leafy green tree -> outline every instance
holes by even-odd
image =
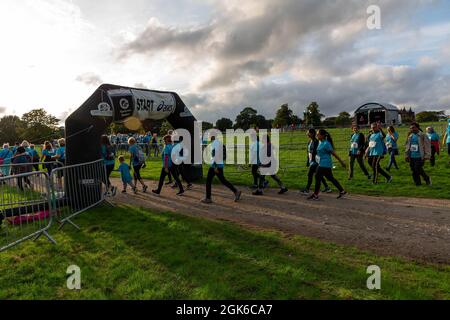
[[[307,108],[305,111],[304,116],[304,123],[309,126],[311,125],[314,126],[320,126],[321,124],[321,120],[324,116],[324,115],[320,113],[319,104],[318,106],[317,102],[312,102]]]
[[[48,113],[43,109],[35,109],[23,115],[21,120],[24,123],[25,129],[22,135],[23,139],[36,143],[41,143],[45,140],[51,139],[59,137],[59,119],[52,115]]]
[[[323,126],[328,127],[334,127],[336,125],[337,117],[327,117],[322,123]]]
[[[231,119],[226,118],[222,118],[218,120],[217,120],[216,124],[216,128],[221,131],[223,132],[227,130],[227,129],[231,129],[233,127],[233,123]]]
[[[293,115],[293,110],[289,109],[288,104],[284,104],[277,110],[273,125],[278,128],[281,128],[287,126],[291,124]]]
[[[338,126],[347,126],[352,124],[352,120],[351,115],[347,112],[341,112],[336,119],[335,124]]]
[[[21,140],[24,129],[24,124],[19,117],[11,115],[6,115],[0,119],[0,143],[8,143],[12,144]]]
[[[169,130],[173,130],[173,126],[166,120],[164,120],[161,126],[160,131],[160,135],[163,136],[167,134]]]
[[[419,122],[436,122],[440,120],[444,115],[445,117],[445,112],[443,111],[423,111],[425,112],[421,112],[416,115],[416,121]]]
[[[239,129],[248,130],[252,125],[255,126],[257,121],[256,122],[257,111],[254,109],[250,107],[245,107],[236,118],[234,127],[235,129]]]
[[[202,129],[204,130],[208,130],[214,128],[214,125],[212,123],[208,122],[202,122]]]

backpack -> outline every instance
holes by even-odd
[[[146,159],[145,155],[141,148],[138,147],[137,151],[137,155],[135,155],[135,161],[136,159],[139,164],[144,164]]]

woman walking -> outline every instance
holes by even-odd
[[[367,159],[368,156],[368,162],[372,169],[373,173],[373,184],[377,184],[378,180],[379,174],[383,175],[386,179],[387,183],[392,182],[393,177],[388,174],[381,168],[380,163],[384,156],[385,152],[384,134],[381,130],[380,124],[374,122],[371,126],[372,131],[368,138],[369,144],[365,155]]]
[[[435,165],[436,159],[436,155],[438,155],[439,157],[440,151],[440,138],[438,134],[435,131],[433,127],[427,127],[426,132],[427,130],[427,135],[431,143],[431,151],[430,164],[433,168]]]
[[[386,169],[388,173],[393,165],[397,171],[399,168],[396,161],[395,156],[399,155],[398,146],[398,140],[399,136],[398,133],[393,126],[389,126],[388,129],[388,133],[386,137],[386,147],[390,158],[389,163]]]
[[[368,172],[364,164],[365,142],[365,138],[364,134],[360,132],[359,126],[353,126],[353,134],[351,138],[349,155],[350,161],[349,172],[349,176],[348,180],[352,180],[354,175],[354,167],[355,159],[359,165],[365,176],[369,179],[371,179],[371,175]]]
[[[159,195],[161,191],[164,184],[165,177],[170,173],[171,173],[179,189],[178,196],[182,195],[184,193],[184,189],[179,177],[178,173],[173,164],[172,159],[172,148],[173,150],[172,138],[170,135],[166,135],[164,138],[165,147],[163,151],[162,156],[163,165],[160,176],[158,187],[156,190],[152,190],[153,193]]]
[[[347,168],[345,164],[336,153],[334,150],[334,146],[332,138],[326,130],[320,129],[317,136],[319,141],[320,141],[317,150],[316,162],[318,163],[318,167],[316,172],[315,181],[315,193],[308,198],[310,200],[318,200],[321,184],[322,179],[325,177],[339,190],[339,194],[337,198],[339,199],[346,195],[347,193],[338,181],[334,177],[332,171],[333,166],[332,161],[332,156],[334,156],[341,164],[344,168]]]
[[[144,194],[147,191],[148,187],[144,182],[144,181],[141,176],[140,171],[145,164],[145,155],[138,145],[136,144],[136,140],[133,136],[128,139],[128,144],[129,146],[128,151],[130,154],[130,164],[133,168],[134,174],[134,183],[137,188],[137,184],[138,180],[141,184],[143,189]]]
[[[106,181],[107,191],[108,193],[111,188],[111,196],[115,196],[117,191],[117,187],[113,186],[112,185],[110,179],[111,174],[114,169],[115,165],[115,158],[114,147],[111,145],[110,140],[107,135],[103,135],[101,138],[101,149],[102,159],[103,159],[106,170]]]
[[[316,136],[316,130],[311,128],[308,132],[309,142],[307,147],[307,151],[308,157],[307,156],[308,177],[307,184],[305,188],[301,192],[304,196],[309,196],[311,186],[319,164],[316,162],[317,150],[319,143],[319,141]],[[327,193],[331,193],[331,189],[323,177],[321,182],[324,186],[324,190],[321,192]]]

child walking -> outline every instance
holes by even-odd
[[[126,193],[127,191],[127,186],[129,185],[132,189],[132,190],[135,194],[137,193],[137,189],[135,185],[132,181],[132,177],[130,171],[131,167],[126,163],[125,164],[125,159],[123,155],[122,155],[118,158],[120,164],[118,170],[120,172],[122,181],[123,183],[123,188],[122,193]]]

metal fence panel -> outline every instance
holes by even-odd
[[[58,220],[61,224],[61,229],[67,222],[78,229],[80,228],[73,223],[72,219],[78,215],[92,208],[105,201],[107,195],[107,191],[106,187],[107,183],[106,169],[103,160],[99,160],[92,162],[69,166],[59,167],[53,170],[50,176],[50,182],[53,195],[52,199],[53,201],[52,205],[58,214]]]
[[[44,172],[29,172],[27,173],[6,176],[0,178],[0,251],[7,249],[29,239],[36,238],[42,235],[46,236],[51,242],[56,243],[48,234],[47,230],[51,227],[54,214],[51,204],[52,197],[48,174]]]

